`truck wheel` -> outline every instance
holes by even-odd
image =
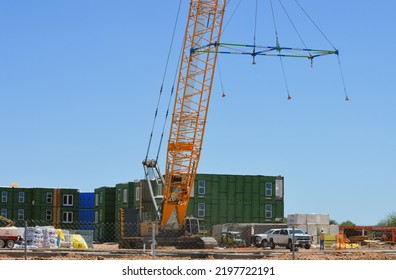
[[[292,249],[293,245],[292,242],[293,241],[289,239],[288,242],[287,247],[286,245],[286,249]]]
[[[272,239],[271,241],[270,239],[270,247],[271,249],[275,249],[275,244]]]
[[[0,239],[0,248],[3,248],[5,246],[5,242],[4,241]]]
[[[265,248],[269,246],[269,244],[267,240],[265,238],[263,241],[262,239],[261,246],[263,248]]]
[[[311,245],[309,244],[305,244],[304,248],[306,249],[310,249]]]
[[[8,249],[12,249],[14,247],[15,243],[14,241],[10,239],[10,240],[7,241],[6,246]]]

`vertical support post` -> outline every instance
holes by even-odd
[[[292,244],[291,248],[292,252],[292,260],[295,260],[295,225],[292,226],[293,231],[292,238]]]
[[[155,259],[155,245],[156,247],[155,232],[156,232],[155,229],[155,223],[152,223],[152,246],[151,244],[152,250],[152,257],[154,261]]]
[[[24,250],[24,257],[26,261],[27,259],[27,222],[25,219],[25,224],[24,239],[24,245],[25,243]]]

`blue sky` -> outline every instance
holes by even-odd
[[[349,102],[344,101],[345,96],[336,55],[318,58],[311,67],[309,61],[300,59],[283,59],[284,67],[292,100],[288,100],[279,59],[259,57],[255,66],[246,56],[219,56],[220,69],[215,78],[200,164],[198,173],[266,175],[281,175],[285,177],[285,213],[327,213],[338,222],[350,220],[360,225],[373,225],[395,210],[396,185],[395,181],[396,149],[395,111],[396,99],[395,73],[396,57],[391,48],[395,45],[394,26],[394,12],[396,5],[393,1],[334,1],[330,2],[299,0],[300,3],[330,41],[339,51]],[[74,188],[84,191],[142,178],[144,174],[141,163],[145,156],[179,1],[67,0],[56,1],[0,0],[0,186],[17,182],[22,186]],[[221,41],[233,43],[253,43],[255,0],[231,0],[226,13],[226,27]],[[330,45],[291,0],[282,0],[307,47],[331,49]],[[258,1],[256,42],[263,45],[275,45],[274,30],[269,1]],[[273,0],[274,12],[281,45],[292,47],[303,47],[277,0]],[[188,1],[183,1],[174,44],[164,85],[166,94],[170,92],[186,19]],[[163,120],[165,99],[159,114]],[[159,128],[155,129],[154,139],[159,139]],[[164,161],[165,151],[164,147],[161,153]],[[227,96],[221,97],[223,88]]]

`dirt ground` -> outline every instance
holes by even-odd
[[[280,260],[293,260],[293,254],[288,250],[281,248],[277,248],[273,250],[252,247],[246,248],[217,248],[209,250],[178,250],[172,247],[165,247],[161,248],[156,248],[155,260],[190,259],[257,259]],[[26,259],[33,260],[113,260],[117,259],[122,260],[151,260],[153,257],[150,251],[119,249],[117,243],[108,243],[106,244],[95,244],[93,249],[83,250],[40,250],[28,251]],[[396,260],[396,245],[382,244],[377,244],[370,247],[366,246],[354,249],[348,249],[338,250],[330,248],[320,252],[316,246],[308,250],[299,248],[294,254],[294,260]],[[0,260],[20,259],[24,259],[24,252],[21,250],[0,250]]]

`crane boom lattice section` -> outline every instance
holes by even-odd
[[[226,1],[216,0],[192,0],[190,4],[189,15],[185,33],[183,50],[179,73],[168,144],[163,204],[162,211],[161,228],[165,225],[174,210],[176,212],[178,223],[181,228],[184,220],[199,161],[204,134],[217,55],[218,43],[220,38]],[[206,48],[206,52],[195,52],[194,49]]]

